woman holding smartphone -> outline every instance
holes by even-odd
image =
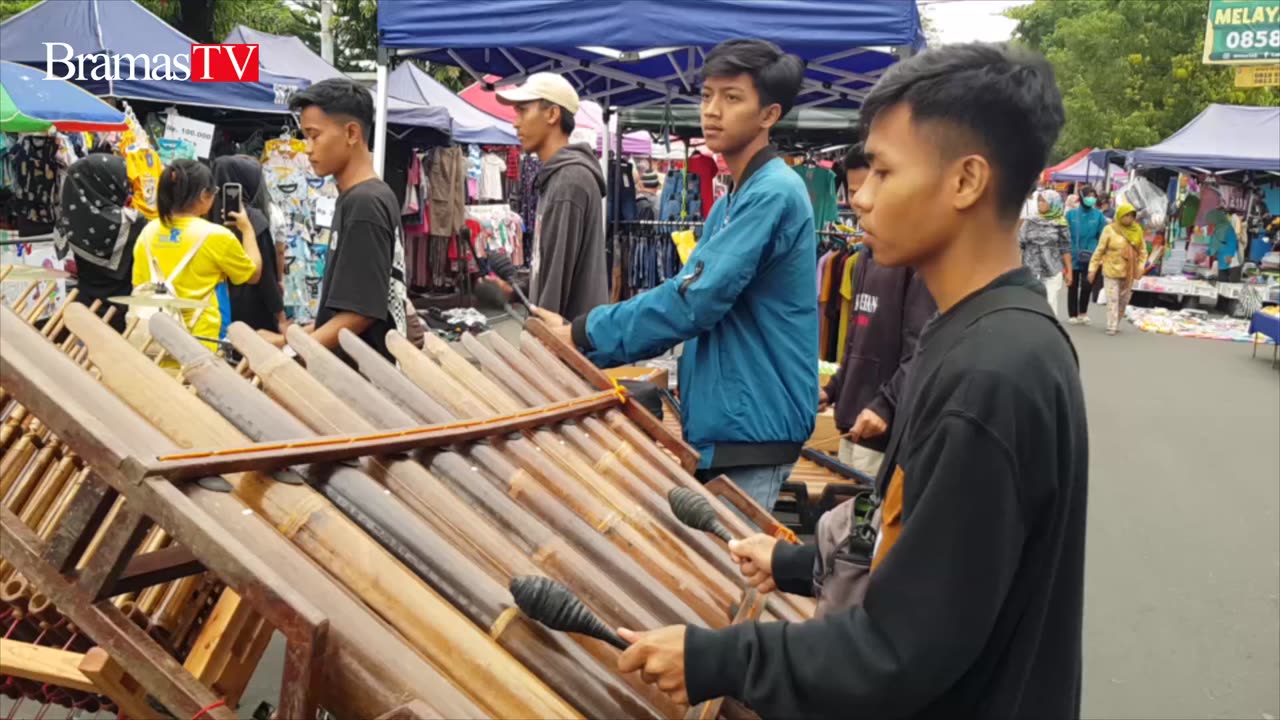
[[[254,229],[247,214],[234,209],[226,211],[227,223],[237,228],[240,238],[229,229],[206,220],[217,194],[211,171],[201,163],[191,160],[176,160],[163,170],[157,192],[158,218],[149,222],[140,235],[134,249],[133,282],[136,295],[139,288],[158,285],[171,287],[176,297],[207,303],[201,311],[183,311],[188,324],[195,312],[200,312],[191,332],[213,350],[218,348],[212,339],[222,339],[231,316],[228,286],[256,283],[261,278],[263,261]]]
[[[222,222],[224,208],[234,210],[241,207],[253,230],[261,259],[262,275],[256,282],[232,286],[230,290],[231,321],[246,323],[255,330],[267,330],[283,334],[288,323],[285,318],[283,300],[279,281],[281,277],[279,259],[270,226],[270,207],[260,163],[248,155],[236,155],[218,158],[212,162],[213,180],[220,190],[208,217],[215,222]]]

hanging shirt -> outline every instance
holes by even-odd
[[[159,180],[163,170],[163,163],[159,153],[149,147],[135,147],[126,153],[126,167],[133,190],[133,206],[145,217],[150,220],[156,219],[158,215],[157,193]]]
[[[715,198],[713,186],[714,180],[718,172],[718,168],[715,159],[708,155],[699,153],[691,156],[688,165],[689,172],[698,174],[699,195],[701,203],[701,214],[704,219],[709,214]]]
[[[835,173],[825,168],[808,165],[800,165],[793,168],[804,180],[814,212],[815,227],[820,230],[826,227],[830,223],[838,222],[838,216],[835,189]]]
[[[504,178],[507,168],[505,160],[498,155],[489,153],[483,156],[481,163],[482,168],[479,186],[479,199],[484,200],[502,200],[504,196]]]
[[[23,137],[10,153],[17,178],[15,193],[17,211],[20,219],[27,222],[41,225],[52,224],[55,220],[54,211],[57,201],[57,183],[59,164],[57,158],[59,147],[55,137],[29,135]]]

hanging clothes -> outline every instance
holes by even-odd
[[[455,146],[437,149],[433,155],[428,175],[428,181],[430,185],[430,224],[433,235],[449,237],[457,233],[465,226],[465,220],[467,160],[462,148]]]
[[[697,183],[699,187],[699,195],[701,206],[700,216],[704,219],[709,214],[715,198],[714,187],[714,180],[719,171],[716,161],[712,156],[700,153],[696,153],[689,158],[688,168],[690,175],[697,175]]]
[[[21,224],[29,226],[51,226],[56,220],[55,208],[57,200],[59,165],[57,158],[59,144],[54,136],[27,135],[22,137],[9,153],[17,181],[14,192],[16,213]]]
[[[482,155],[481,164],[481,171],[478,196],[480,200],[496,200],[501,201],[505,197],[504,188],[504,180],[507,169],[507,162],[501,157],[492,153]]]
[[[838,215],[835,184],[836,178],[835,173],[828,169],[814,165],[802,164],[793,168],[804,180],[814,212],[815,228],[819,230],[825,229],[828,225],[838,222]]]

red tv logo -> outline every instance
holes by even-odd
[[[192,44],[191,49],[191,73],[190,80],[194,82],[257,82],[259,78],[259,46],[255,44]]]

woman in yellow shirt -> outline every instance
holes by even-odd
[[[157,192],[158,218],[149,222],[140,235],[134,250],[133,283],[135,288],[154,283],[170,283],[177,297],[208,303],[203,311],[183,311],[188,327],[195,312],[201,313],[191,332],[199,338],[221,339],[231,321],[227,282],[237,285],[257,282],[261,275],[262,259],[252,225],[241,204],[239,212],[227,211],[228,222],[240,231],[243,239],[239,240],[229,229],[202,219],[212,206],[217,192],[210,169],[195,160],[177,160],[164,169]],[[205,341],[207,346],[216,350],[216,343]]]
[[[1121,204],[1117,209],[1115,220],[1104,228],[1090,263],[1088,280],[1092,285],[1099,269],[1103,272],[1105,288],[1108,294],[1107,335],[1118,334],[1120,321],[1132,295],[1133,282],[1143,274],[1147,253],[1143,229],[1136,219],[1136,211],[1131,205]]]

